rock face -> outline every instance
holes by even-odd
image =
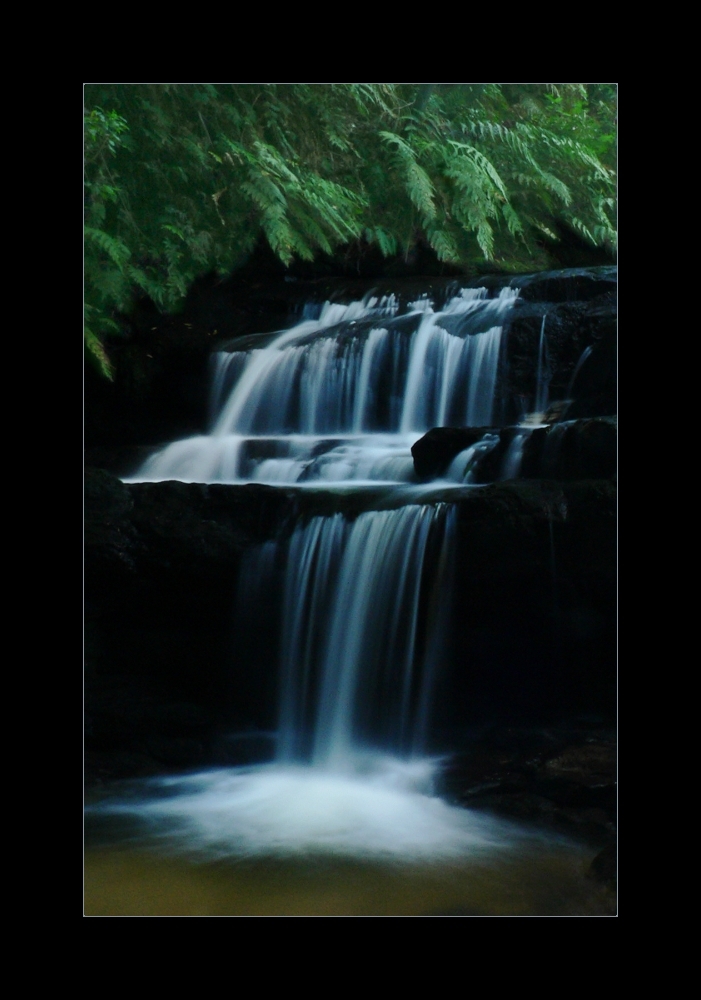
[[[546,273],[522,281],[519,297],[506,330],[506,343],[498,390],[500,405],[499,421],[500,425],[516,422],[524,411],[533,410],[536,390],[534,375],[538,366],[538,355],[543,331],[546,343],[545,367],[549,375],[549,399],[573,399],[567,411],[567,419],[613,415],[617,412],[616,356],[617,320],[616,268],[595,268]]]
[[[459,504],[450,650],[443,690],[436,698],[436,726],[449,730],[490,721],[523,724],[552,720],[553,716],[585,712],[612,718],[615,712],[616,644],[616,490],[613,482],[596,480],[561,483],[537,480],[507,482],[469,491]]]
[[[563,481],[587,479],[601,479],[613,476],[617,468],[617,417],[604,417],[563,422],[534,430],[525,443],[520,475],[525,478],[546,477]]]
[[[197,765],[215,760],[215,742],[221,726],[249,727],[267,721],[274,698],[275,677],[266,657],[275,657],[275,649],[260,648],[261,676],[239,676],[236,664],[251,661],[243,655],[247,636],[234,630],[233,616],[240,557],[252,546],[273,536],[293,508],[286,492],[263,486],[234,487],[191,485],[177,482],[126,485],[99,469],[86,471],[85,546],[86,638],[86,737],[88,776],[93,779],[151,773],[169,767]]]

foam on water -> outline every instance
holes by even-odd
[[[254,767],[216,769],[182,777],[154,779],[144,784],[144,798],[92,807],[93,813],[129,816],[141,821],[153,842],[204,857],[241,857],[329,855],[404,862],[430,862],[464,858],[509,848],[524,840],[524,832],[505,822],[452,806],[430,792],[438,762],[434,759],[405,760],[377,754],[358,754],[345,768],[330,770],[317,767],[273,764]]]

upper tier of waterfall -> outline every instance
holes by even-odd
[[[411,446],[430,427],[447,425],[486,426],[493,422],[503,326],[519,293],[515,288],[499,289],[492,298],[487,288],[468,288],[452,296],[440,307],[425,297],[401,307],[396,297],[370,297],[345,305],[330,303],[307,309],[301,321],[258,347],[218,352],[213,357],[211,433],[174,442],[149,458],[131,481],[264,482],[276,484],[414,482]]]

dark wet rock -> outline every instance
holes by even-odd
[[[133,502],[132,520],[138,532],[156,548],[162,541],[170,553],[177,553],[183,558],[200,557],[219,562],[230,560],[232,555],[253,543],[273,537],[289,506],[289,493],[272,487],[254,484],[234,486],[196,484],[173,482],[129,484],[128,488]]]
[[[276,750],[276,733],[253,732],[244,732],[220,734],[215,743],[213,750],[213,754],[217,763],[222,765],[237,766],[270,762],[274,759]]]
[[[457,503],[457,537],[451,612],[450,671],[445,674],[443,695],[435,701],[446,726],[492,720],[552,718],[553,712],[594,712],[610,716],[616,705],[616,490],[614,482],[597,480],[562,483],[523,479],[467,490]]]
[[[604,479],[615,475],[617,467],[617,422],[615,416],[558,423],[535,429],[525,441],[520,475],[526,478],[548,478],[558,480]]]
[[[88,469],[85,474],[84,541],[87,572],[116,571],[121,573],[133,571],[135,567],[134,557],[138,546],[136,535],[131,519],[133,503],[130,493],[121,481],[101,470]]]
[[[141,755],[171,766],[195,766],[212,759],[212,740],[222,727],[251,724],[268,726],[273,712],[276,654],[272,645],[278,628],[267,628],[267,637],[255,648],[248,648],[249,637],[232,628],[240,558],[255,545],[273,537],[295,507],[287,493],[268,487],[219,487],[175,482],[127,485],[102,470],[87,470],[85,515],[86,665],[86,747],[97,754],[128,754],[120,764],[116,757],[115,772],[122,776],[132,753],[136,768]],[[259,609],[263,621],[278,614],[273,603]],[[269,666],[252,675],[255,657]]]
[[[493,483],[504,476],[504,460],[511,444],[517,436],[523,437],[523,452],[518,477],[526,479],[548,479],[565,481],[609,478],[617,472],[617,417],[613,417],[565,421],[526,429],[512,426],[497,430],[490,428],[434,428],[416,442],[412,448],[416,473],[420,479],[440,478],[457,455],[489,433],[498,437],[496,444],[477,457],[471,472],[473,482],[477,484]]]
[[[546,762],[545,767],[549,774],[566,777],[583,783],[590,788],[600,787],[605,783],[615,782],[616,773],[616,749],[615,744],[597,741],[581,745],[569,746],[561,753]]]
[[[522,289],[505,329],[505,340],[497,390],[501,424],[516,422],[524,413],[535,410],[536,376],[542,334],[546,343],[546,370],[550,400],[571,399],[566,418],[605,416],[617,413],[617,302],[615,281],[605,283],[608,290],[600,290],[598,279],[590,287],[598,292],[593,298],[555,298],[531,299],[523,296],[548,293],[548,281],[538,281]]]
[[[169,737],[179,737],[185,734],[192,735],[207,731],[211,725],[211,714],[198,705],[186,702],[159,704],[155,709],[152,715],[152,728],[164,736]]]
[[[617,886],[617,845],[613,842],[602,849],[594,858],[587,873],[589,877],[610,889],[615,890]]]
[[[540,272],[531,276],[520,277],[513,282],[520,290],[520,297],[526,301],[534,301],[556,303],[576,301],[588,301],[615,291],[617,283],[617,266],[603,266],[588,268],[568,268],[556,271]]]
[[[447,762],[442,777],[441,791],[454,801],[472,809],[482,810],[554,830],[594,844],[610,844],[615,838],[616,824],[615,764],[616,744],[611,732],[568,727],[543,729],[498,727],[473,736],[466,748]]]
[[[588,358],[583,362],[579,371],[573,373],[573,383],[570,392],[574,399],[567,413],[569,419],[617,414],[617,343],[615,333],[612,329],[597,342],[592,344],[592,351]]]

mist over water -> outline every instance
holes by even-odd
[[[502,851],[528,839],[516,826],[447,804],[431,791],[437,762],[429,759],[404,760],[370,752],[347,758],[344,770],[313,766],[272,764],[249,768],[216,769],[184,777],[156,779],[141,786],[141,798],[96,807],[103,816],[128,816],[139,821],[133,832],[136,841],[205,858],[290,857],[329,855],[408,863],[456,860]]]

